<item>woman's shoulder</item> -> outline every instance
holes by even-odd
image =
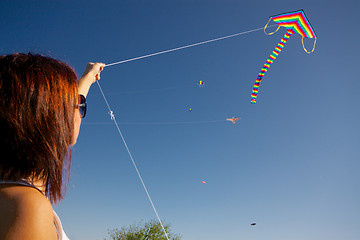
[[[54,226],[54,215],[51,203],[46,197],[37,190],[33,188],[21,186],[12,186],[10,187],[4,187],[0,188],[0,215],[8,217],[0,219],[0,240],[25,239],[56,239],[56,232]]]

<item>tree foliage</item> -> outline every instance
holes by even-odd
[[[151,220],[146,222],[141,221],[127,227],[123,227],[120,229],[114,229],[109,231],[109,240],[167,240],[160,223],[155,220]],[[164,224],[165,230],[170,240],[181,240],[181,235],[171,233],[170,224]]]

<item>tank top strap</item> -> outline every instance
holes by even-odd
[[[44,195],[42,191],[38,188],[32,184],[25,180],[0,180],[0,185],[2,184],[13,185],[17,185],[31,187],[36,189]]]

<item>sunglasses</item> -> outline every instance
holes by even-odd
[[[80,115],[80,117],[83,118],[85,117],[86,113],[87,106],[86,99],[83,95],[80,94],[79,97],[79,104],[78,104],[75,106],[79,109]]]

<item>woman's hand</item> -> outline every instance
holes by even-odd
[[[90,63],[92,62],[88,63],[84,72],[82,76],[79,80],[79,83],[78,92],[86,97],[91,86],[94,82],[100,79],[100,73],[103,69],[105,65],[106,64],[100,63]]]

